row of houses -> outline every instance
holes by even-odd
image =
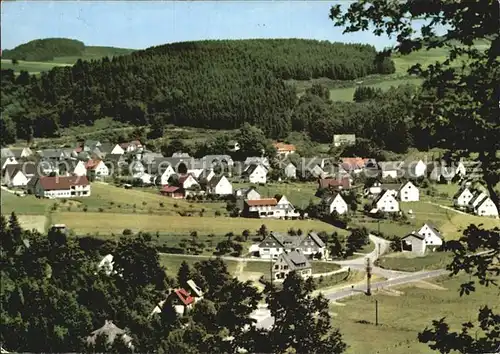
[[[274,232],[272,232],[259,243],[252,245],[249,250],[254,256],[266,259],[277,259],[281,254],[293,251],[300,251],[303,255],[311,257],[314,256],[321,259],[327,259],[329,255],[327,247],[321,238],[314,232],[299,236],[295,236]]]
[[[498,209],[494,202],[489,196],[484,188],[479,189],[475,189],[465,184],[457,191],[453,198],[454,206],[458,209],[463,210],[475,214],[479,216],[487,216],[498,217],[499,215]]]

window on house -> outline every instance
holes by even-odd
[[[289,266],[288,268],[288,265],[286,265],[282,268],[285,270],[288,270]]]
[[[279,268],[279,265],[275,265],[274,268],[276,270],[280,269]]]

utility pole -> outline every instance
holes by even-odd
[[[272,255],[270,258],[270,276],[271,290],[273,286],[273,268]]]
[[[375,316],[376,326],[378,326],[378,300],[375,300]]]
[[[367,296],[371,296],[371,281],[372,271],[371,262],[369,257],[367,257],[366,273],[367,275],[367,289],[366,294]]]

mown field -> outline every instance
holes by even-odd
[[[399,253],[392,253],[384,256],[377,261],[379,266],[387,269],[411,272],[426,270],[445,269],[448,264],[450,264],[453,258],[453,254],[449,252],[429,252],[424,256],[418,257],[408,252]]]
[[[239,235],[245,230],[258,230],[264,223],[269,231],[286,232],[291,228],[300,229],[306,232],[310,230],[319,231],[333,232],[335,227],[317,220],[270,220],[208,216],[202,217],[198,216],[184,217],[177,215],[158,215],[90,212],[54,212],[52,218],[54,223],[64,223],[77,234],[98,233],[102,235],[121,234],[124,229],[130,229],[134,231],[155,232],[178,234],[186,235],[193,231],[203,234],[214,234],[223,235],[229,232]]]
[[[458,293],[459,284],[469,280],[468,276],[461,276],[450,279],[446,276],[432,281],[437,287],[424,283],[417,283],[407,286],[398,288],[403,294],[377,292],[372,297],[360,296],[353,297],[340,302],[345,306],[331,304],[331,310],[335,315],[332,322],[334,326],[339,328],[345,341],[349,346],[347,353],[352,354],[362,353],[415,354],[420,353],[425,354],[434,352],[425,344],[419,343],[417,337],[418,333],[431,326],[433,321],[445,317],[447,322],[452,325],[452,330],[460,332],[462,322],[477,320],[477,312],[480,307],[487,304],[493,307],[493,312],[498,312],[499,307],[498,296],[498,289],[491,287],[485,288],[481,287],[472,295],[460,297]],[[379,326],[374,325],[375,320],[374,301],[378,300],[379,316]]]

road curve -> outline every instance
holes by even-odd
[[[435,270],[433,271],[424,271],[412,273],[408,273],[392,279],[372,283],[371,286],[372,290],[376,290],[401,285],[448,274],[450,273],[445,270]],[[321,292],[325,297],[331,301],[336,301],[356,295],[364,294],[366,290],[366,285],[359,285],[352,288],[342,289],[333,289],[327,292]],[[270,311],[264,306],[262,306],[255,312],[254,317],[257,321],[256,326],[259,328],[268,329],[274,324],[274,318],[270,315]]]

